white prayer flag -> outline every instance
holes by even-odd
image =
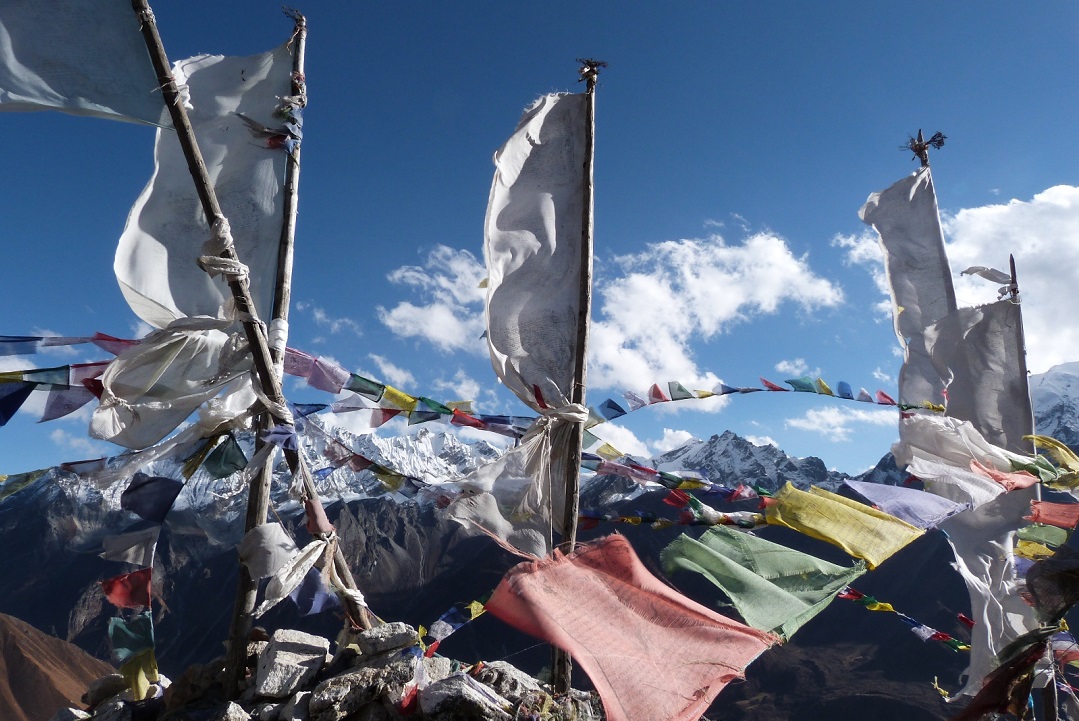
[[[103,550],[99,555],[106,560],[121,561],[134,564],[144,568],[152,566],[156,547],[161,529],[160,524],[145,529],[117,535],[107,536],[103,539]]]
[[[58,110],[66,113],[140,122],[156,125],[168,125],[168,117],[155,73],[130,0],[3,0],[0,4],[0,111]]]
[[[1002,300],[984,306],[959,308],[925,330],[925,347],[937,373],[947,386],[947,415],[970,422],[989,443],[1016,453],[1033,452],[1031,444],[1022,440],[1023,436],[1033,434],[1033,417],[1024,370],[1021,366],[1021,318],[1019,305],[1011,300]]]
[[[899,380],[899,403],[915,405],[927,401],[937,404],[943,403],[942,384],[924,350],[922,336],[924,329],[956,309],[956,301],[948,261],[945,253],[934,186],[929,168],[925,166],[882,192],[871,194],[859,213],[864,222],[873,226],[879,233],[893,305],[895,332],[907,355]]]
[[[586,95],[554,94],[541,97],[523,115],[514,134],[494,156],[496,167],[485,224],[485,255],[489,277],[486,305],[488,342],[494,370],[503,383],[534,410],[567,406],[574,374],[579,308],[586,150],[588,126]]]
[[[291,92],[292,59],[287,45],[272,52],[246,57],[199,56],[175,63],[173,70],[177,83],[186,84],[191,106],[189,117],[224,215],[229,221],[238,259],[249,268],[251,291],[259,318],[269,318],[273,295],[283,210],[282,184],[286,160],[285,150],[268,148],[264,138],[255,137],[237,113],[267,126],[282,124],[272,118],[282,98]],[[226,302],[232,295],[223,276],[212,278],[195,263],[211,234],[180,146],[172,131],[157,131],[154,175],[134,204],[116,252],[114,267],[122,292],[135,313],[155,327],[162,328],[178,317],[201,315],[224,317]]]

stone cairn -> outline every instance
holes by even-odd
[[[97,721],[392,721],[400,719],[443,721],[605,721],[597,695],[574,690],[556,697],[549,687],[503,660],[466,666],[441,656],[424,657],[419,648],[416,628],[396,621],[338,639],[336,655],[329,654],[329,639],[295,630],[280,629],[271,636],[256,628],[248,644],[248,673],[241,696],[234,701],[227,698],[223,684],[224,657],[188,668],[174,684],[162,677],[144,701],[133,701],[124,678],[117,673],[95,681],[81,698],[87,710],[67,708],[57,711],[51,721],[90,719]]]

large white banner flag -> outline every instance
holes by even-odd
[[[0,4],[0,111],[58,110],[73,114],[168,125],[168,117],[155,73],[130,0],[3,0]]]
[[[515,132],[494,157],[496,167],[485,224],[485,252],[488,274],[486,307],[488,343],[494,370],[503,383],[535,411],[566,406],[572,394],[578,326],[586,154],[588,125],[587,96],[579,94],[554,94],[541,97],[523,115]]]
[[[272,117],[282,98],[291,92],[292,59],[287,45],[270,52],[248,57],[199,56],[175,63],[173,71],[178,84],[186,84],[190,104],[189,117],[223,212],[229,221],[238,259],[250,269],[251,292],[260,318],[268,318],[273,297],[283,208],[282,185],[286,159],[284,150],[268,148],[265,138],[255,137],[237,113],[265,126],[282,125]],[[202,315],[222,317],[230,292],[223,277],[212,278],[195,263],[210,232],[182,150],[172,131],[157,131],[154,174],[134,204],[118,246],[113,266],[122,291],[133,311],[150,324],[161,329],[179,317]]]
[[[871,195],[859,213],[864,222],[873,226],[879,233],[893,305],[895,332],[907,355],[899,380],[899,403],[916,405],[926,401],[943,404],[943,386],[924,349],[923,331],[928,326],[943,318],[956,309],[956,301],[948,261],[945,253],[934,186],[929,168],[924,167],[885,190]]]
[[[939,376],[947,385],[947,415],[970,422],[989,443],[1016,453],[1029,453],[1033,451],[1031,444],[1022,440],[1023,436],[1033,434],[1033,418],[1025,373],[1021,363],[1021,317],[1019,304],[1011,300],[1002,300],[982,306],[960,308],[925,330],[926,350]]]

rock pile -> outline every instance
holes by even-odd
[[[283,628],[265,640],[253,640],[248,643],[248,673],[239,699],[229,700],[224,689],[224,658],[188,668],[174,684],[163,677],[145,701],[132,701],[123,678],[116,674],[95,681],[82,699],[89,710],[66,708],[56,712],[51,721],[259,721],[390,721],[406,718],[437,721],[603,721],[602,707],[596,695],[578,691],[556,697],[546,685],[502,660],[468,666],[441,656],[424,657],[415,628],[397,621],[338,639],[336,654],[330,654],[331,641],[320,636]]]

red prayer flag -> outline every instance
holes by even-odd
[[[760,379],[765,388],[770,391],[774,391],[789,392],[789,389],[780,386],[760,376]]]
[[[450,422],[454,425],[470,427],[481,429],[485,428],[486,424],[474,417],[463,412],[458,409],[453,409],[452,416]]]
[[[883,391],[879,389],[876,394],[876,400],[878,404],[886,405],[890,405],[894,406],[897,405],[896,401]]]
[[[663,402],[667,402],[670,400],[659,386],[658,384],[654,384],[649,390],[648,395],[649,404],[653,404]]]
[[[151,603],[151,568],[143,568],[131,573],[125,574],[101,581],[102,588],[107,599],[116,606],[122,608],[150,607]]]
[[[1045,524],[1067,529],[1074,529],[1079,522],[1079,504],[1059,503],[1031,500],[1031,515],[1024,518],[1031,522]]]

